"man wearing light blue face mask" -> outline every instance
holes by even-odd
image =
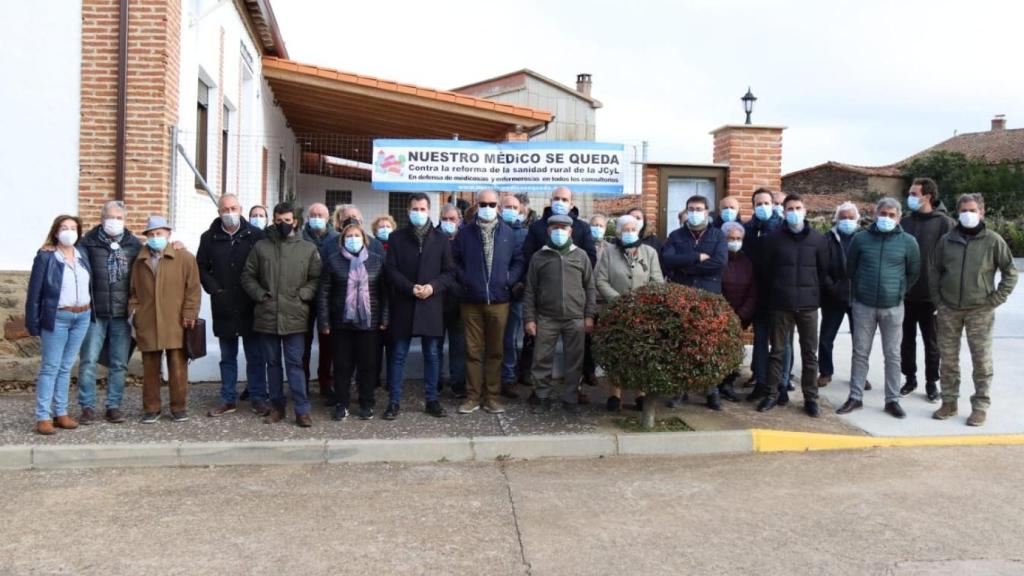
[[[314,310],[308,315],[309,323],[304,346],[303,367],[308,391],[310,380],[310,367],[312,355],[312,345],[315,337],[319,345],[319,355],[317,377],[320,395],[328,405],[333,405],[335,400],[333,392],[332,372],[333,366],[333,345],[330,333],[325,333],[316,329],[317,315]],[[321,203],[313,203],[307,211],[306,223],[302,229],[302,238],[314,244],[320,252],[321,262],[327,258],[331,249],[338,246],[339,233],[329,224],[330,213],[326,205]]]
[[[753,216],[744,225],[745,231],[742,250],[755,264],[759,261],[759,253],[765,238],[783,225],[783,219],[773,212],[773,194],[769,189],[762,187],[755,190],[751,197]],[[747,401],[759,401],[767,395],[769,344],[771,330],[770,313],[767,297],[758,298],[758,307],[753,320],[754,336],[751,367],[754,390],[746,397]],[[767,294],[769,278],[760,272],[767,272],[758,267],[757,272],[758,293],[763,296]],[[788,374],[790,367],[784,365],[784,372]]]
[[[920,270],[920,256],[917,241],[900,227],[901,207],[897,200],[883,197],[876,205],[876,222],[853,240],[849,250],[847,270],[851,283],[853,354],[849,398],[836,412],[843,415],[863,407],[862,400],[870,353],[876,330],[880,332],[884,357],[885,389],[885,412],[897,418],[904,419],[906,415],[900,404],[900,345],[902,338],[905,293],[917,280]]]
[[[719,217],[714,221],[713,225],[717,228],[721,229],[726,222],[735,222],[740,223],[740,207],[738,197],[733,196],[729,196],[722,199],[719,204]]]
[[[466,343],[463,319],[461,313],[461,304],[464,293],[461,284],[457,283],[444,292],[444,332],[438,350],[442,372],[445,362],[445,343],[447,339],[448,365],[447,385],[456,399],[465,399],[467,393],[465,373],[466,361]],[[453,248],[453,257],[455,242],[461,234],[462,223],[462,211],[454,204],[446,204],[440,208],[440,221],[437,228],[450,242]],[[438,385],[439,393],[445,386],[445,379],[440,379]]]
[[[548,219],[552,216],[556,215],[568,217],[572,223],[570,232],[573,244],[578,248],[584,250],[591,260],[591,266],[596,265],[597,254],[592,235],[588,223],[578,218],[579,212],[572,202],[572,191],[565,187],[559,187],[552,192],[550,207],[546,208],[542,216],[530,226],[528,234],[523,246],[524,257],[528,260],[548,243]]]
[[[855,234],[859,231],[859,222],[860,214],[856,205],[850,202],[844,202],[837,207],[833,217],[834,226],[826,235],[829,247],[829,275],[833,283],[833,289],[822,296],[821,321],[818,352],[819,368],[818,387],[824,387],[830,383],[834,372],[833,357],[833,345],[845,316],[849,318],[852,333],[853,318],[850,298],[851,283],[847,273],[847,256]],[[865,383],[865,389],[870,390],[870,384]]]

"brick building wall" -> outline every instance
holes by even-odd
[[[146,216],[153,213],[167,214],[169,201],[170,139],[169,127],[177,122],[181,3],[171,0],[130,0],[129,10],[125,171],[125,199],[129,213],[128,228],[136,232],[143,230]],[[79,190],[79,214],[90,227],[99,221],[99,212],[105,202],[115,198],[115,175],[119,10],[119,0],[82,0],[81,122]]]
[[[831,168],[821,168],[821,169],[806,171],[783,178],[782,183],[783,189],[787,192],[794,192],[802,195],[815,194],[839,194],[854,197],[864,197],[868,191],[869,179],[867,175]]]
[[[766,187],[776,191],[781,190],[782,127],[747,125],[726,125],[712,132],[714,139],[713,162],[717,164],[729,164],[727,194],[749,198],[750,194],[759,187]]]

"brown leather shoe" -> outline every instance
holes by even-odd
[[[78,422],[69,416],[65,415],[63,416],[57,416],[54,421],[55,427],[68,430],[75,429],[79,426]]]
[[[36,431],[38,434],[45,435],[52,435],[56,433],[56,429],[55,429],[51,420],[43,420],[37,422]]]
[[[270,412],[265,418],[264,421],[269,424],[277,423],[283,420],[284,416],[283,412],[273,407]]]
[[[308,428],[312,426],[312,420],[310,414],[303,414],[296,417],[296,423],[299,427]]]
[[[818,387],[825,387],[831,382],[832,378],[831,376],[819,375],[817,382]]]
[[[967,426],[977,427],[981,426],[985,423],[987,415],[985,411],[977,409],[973,409],[966,422]]]
[[[85,407],[81,409],[80,416],[78,422],[81,425],[86,426],[94,424],[97,422],[97,417],[95,409],[90,407]]]

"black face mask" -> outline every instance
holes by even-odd
[[[286,238],[290,236],[293,231],[293,226],[291,223],[281,222],[276,225],[278,231],[281,236]]]

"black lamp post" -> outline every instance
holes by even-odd
[[[741,99],[743,102],[744,108],[746,115],[746,119],[745,124],[750,125],[751,123],[751,114],[753,109],[754,103],[757,99],[752,93],[750,88],[748,85],[748,91]]]

